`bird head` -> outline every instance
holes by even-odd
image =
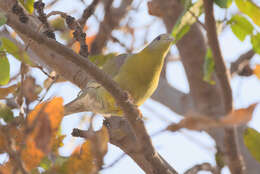
[[[155,38],[146,48],[153,52],[153,51],[166,52],[167,48],[168,50],[171,44],[174,40],[174,38],[169,34],[161,34]]]

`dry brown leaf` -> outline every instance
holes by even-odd
[[[38,98],[38,94],[39,94],[37,90],[38,89],[38,85],[36,85],[35,80],[35,78],[31,76],[27,76],[25,80],[24,79],[23,90],[23,94],[26,99],[26,103],[28,104],[34,101]]]
[[[166,128],[166,130],[173,131],[177,131],[182,128],[186,128],[192,130],[206,130],[214,128],[232,126],[237,126],[243,124],[245,124],[252,119],[252,114],[257,104],[258,103],[256,103],[251,105],[247,108],[244,108],[236,110],[226,116],[219,119],[213,119],[209,117],[203,116],[190,116],[186,117],[178,123],[176,125],[175,123],[170,125]]]
[[[8,94],[12,93],[16,90],[17,86],[18,85],[14,85],[4,88],[0,88],[0,99],[4,99]]]
[[[14,173],[13,169],[14,171],[14,164],[10,161],[8,161],[8,162],[0,166],[0,173],[3,174],[13,174]]]
[[[253,103],[255,104],[251,104],[249,107],[236,110],[226,116],[221,118],[220,121],[223,125],[229,126],[233,126],[238,125],[245,124],[251,120],[252,118],[252,114],[257,104],[258,103]]]
[[[205,116],[190,116],[192,117],[187,117],[182,120],[177,124],[172,124],[167,127],[167,130],[172,131],[177,131],[182,128],[186,128],[192,130],[205,130],[213,128],[218,127],[220,124],[218,120],[215,120]]]

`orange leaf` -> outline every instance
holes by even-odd
[[[168,126],[166,129],[170,131],[177,131],[182,128],[186,128],[192,130],[206,130],[214,128],[231,126],[235,126],[243,124],[245,124],[252,119],[252,114],[254,110],[254,109],[257,104],[252,104],[247,108],[239,109],[234,111],[226,116],[219,119],[215,119],[205,116],[192,116],[186,117],[178,123],[176,125],[175,123]]]
[[[225,117],[223,117],[220,119],[221,123],[225,125],[229,125],[231,126],[245,124],[252,119],[252,114],[257,104],[258,103],[253,103],[255,104],[251,104],[248,108],[244,108],[236,110],[230,114],[229,114]]]
[[[42,103],[36,106],[34,110],[27,117],[29,133],[28,130],[25,130],[25,133],[27,133],[26,146],[22,151],[21,156],[23,160],[27,170],[31,171],[30,170],[36,167],[40,162],[42,158],[50,152],[52,147],[54,143],[55,137],[63,117],[63,98],[55,98],[48,102]]]
[[[13,174],[14,173],[13,168],[14,170],[14,164],[13,166],[12,162],[8,161],[8,162],[0,166],[0,173],[3,174]]]
[[[85,42],[88,46],[88,50],[89,52],[91,50],[91,46],[96,37],[96,35],[91,35],[93,36],[88,36],[85,41]],[[80,46],[79,42],[75,42],[72,46],[72,48],[77,54],[78,52],[79,54]]]
[[[63,104],[63,99],[59,97],[57,97],[48,102],[37,105],[34,110],[30,113],[28,117],[28,122],[30,126],[38,116],[39,117],[47,116],[50,121],[52,130],[57,130],[59,127],[59,125],[63,117],[63,111],[64,113]],[[46,113],[46,115],[44,114],[42,113]]]
[[[254,68],[253,73],[258,77],[256,78],[260,79],[260,64],[258,64],[257,66],[256,64],[255,70]]]
[[[22,150],[21,157],[22,160],[25,165],[26,169],[29,171],[38,166],[38,165],[41,161],[44,156],[45,156],[44,152],[37,147],[36,143],[32,137],[31,136],[27,139],[26,144],[26,148]]]

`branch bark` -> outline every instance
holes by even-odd
[[[213,5],[213,1],[211,0],[204,0],[205,18],[205,23],[207,30],[208,43],[212,51],[213,57],[215,64],[215,69],[216,75],[219,81],[222,92],[225,97],[224,99],[225,111],[225,115],[233,110],[233,105],[232,94],[229,77],[230,77],[229,71],[227,69],[225,65],[224,59],[221,53],[220,47],[218,42],[218,38],[216,30],[216,23],[213,12],[214,12]]]
[[[249,64],[249,62],[253,57],[255,54],[254,50],[252,49],[243,54],[235,61],[231,63],[230,71],[232,76],[235,74],[237,74],[242,71],[242,70],[245,66]]]
[[[229,81],[229,73],[226,68],[225,65],[224,60],[221,54],[221,51],[219,46],[217,34],[216,29],[216,22],[214,16],[213,4],[213,0],[204,0],[205,18],[205,22],[207,30],[207,34],[209,45],[212,51],[213,56],[215,63],[215,68],[216,74],[220,84],[222,91],[225,96],[224,104],[226,105],[225,110],[226,114],[233,110],[232,92],[231,89]],[[227,156],[227,163],[232,174],[241,174],[245,173],[245,167],[243,158],[240,152],[238,142],[237,140],[236,127],[232,127],[234,128],[225,128],[225,136],[224,140],[225,148],[225,152]]]

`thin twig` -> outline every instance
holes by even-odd
[[[50,89],[56,82],[59,77],[59,75],[56,75],[51,83],[47,88],[46,91],[41,98],[40,100],[39,98],[39,103],[38,104],[43,101],[43,100],[46,96]]]
[[[196,174],[201,171],[208,171],[212,173],[213,174],[219,174],[219,171],[214,167],[210,165],[212,164],[206,163],[201,163],[203,164],[196,165],[192,167],[193,168],[187,170],[184,174]]]
[[[199,20],[198,16],[197,16],[189,9],[188,8],[188,12],[195,18],[198,23],[199,24],[203,27],[202,28],[206,29],[204,30],[207,31],[206,26]]]
[[[249,64],[249,62],[253,57],[255,54],[254,50],[252,49],[250,49],[250,50],[243,54],[235,61],[231,63],[230,71],[231,71],[232,76],[237,73],[241,72],[241,71],[245,66]]]
[[[82,15],[82,16],[78,21],[82,28],[83,28],[83,27],[88,19],[94,12],[99,1],[100,0],[93,0],[91,4],[85,9]]]
[[[105,170],[113,167],[121,160],[125,157],[127,156],[125,155],[127,154],[123,153],[117,157],[112,163],[102,168],[102,170]]]

